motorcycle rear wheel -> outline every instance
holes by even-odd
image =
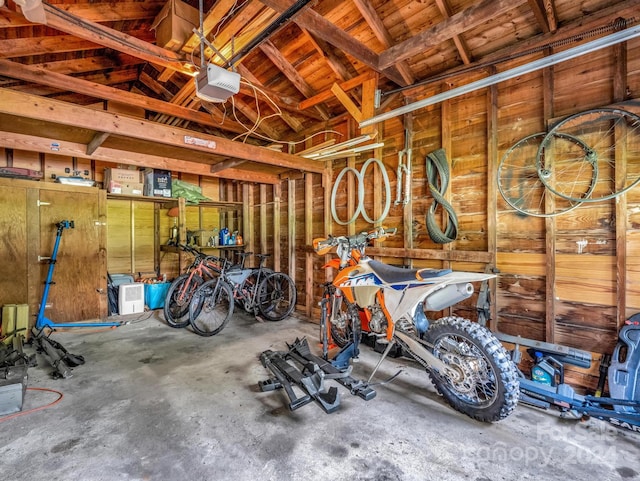
[[[452,316],[442,318],[432,324],[425,334],[424,340],[433,346],[432,353],[451,368],[454,375],[445,376],[434,370],[429,370],[429,375],[437,390],[453,408],[479,421],[486,422],[494,422],[506,418],[516,407],[519,395],[519,386],[517,368],[500,342],[488,329],[467,319]]]

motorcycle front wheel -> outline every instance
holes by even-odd
[[[517,369],[499,340],[485,327],[460,317],[444,317],[433,323],[425,334],[424,340],[432,346],[432,353],[448,366],[446,374],[430,369],[429,374],[437,390],[453,408],[479,421],[486,422],[494,422],[505,418],[515,409],[519,395],[519,385]]]

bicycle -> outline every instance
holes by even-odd
[[[196,249],[187,245],[181,244],[177,244],[179,248],[189,253],[195,255],[193,261],[184,274],[177,277],[171,284],[165,297],[164,308],[164,316],[168,325],[174,328],[183,328],[189,325],[189,304],[193,295],[200,286],[207,280],[212,279],[220,275],[222,259],[215,256],[206,256]]]
[[[189,321],[193,329],[198,335],[211,336],[220,332],[228,322],[233,312],[234,303],[241,305],[248,312],[271,321],[279,321],[290,315],[295,307],[297,296],[294,283],[288,275],[280,272],[275,272],[263,266],[269,254],[255,255],[260,261],[258,268],[244,268],[240,265],[233,265],[225,260],[219,277],[206,282],[199,287],[192,297],[189,307]],[[252,253],[245,253],[243,259]]]

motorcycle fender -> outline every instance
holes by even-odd
[[[326,268],[330,268],[339,269],[340,267],[340,259],[336,258],[335,257],[321,267]]]

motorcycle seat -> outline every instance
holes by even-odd
[[[393,283],[415,281],[424,281],[435,277],[439,277],[451,273],[452,269],[434,269],[430,268],[408,269],[388,265],[378,261],[370,260],[369,265],[376,274],[387,283]]]

